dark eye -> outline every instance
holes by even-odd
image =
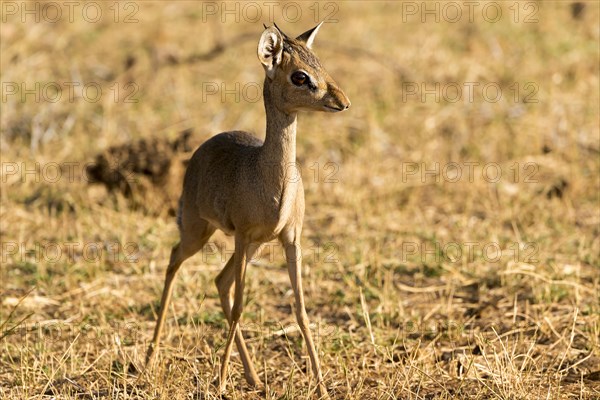
[[[301,86],[308,82],[309,80],[308,76],[303,72],[299,71],[297,71],[292,74],[291,79],[292,83],[297,86]]]

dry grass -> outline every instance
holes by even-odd
[[[328,387],[334,398],[381,399],[592,399],[600,397],[600,211],[598,3],[588,2],[575,19],[570,2],[520,2],[521,19],[538,6],[535,23],[513,22],[512,2],[502,3],[503,17],[496,23],[486,22],[478,11],[472,24],[465,15],[458,23],[421,22],[417,14],[402,22],[402,3],[338,2],[337,22],[325,25],[315,46],[324,64],[353,101],[351,111],[337,115],[302,114],[299,121],[298,152],[303,169],[307,201],[304,241],[306,293]],[[201,5],[178,0],[170,3],[140,2],[135,24],[121,21],[132,9],[122,5],[119,24],[114,22],[110,3],[103,3],[105,19],[91,24],[76,14],[72,23],[65,16],[57,23],[21,21],[18,13],[1,24],[2,132],[0,343],[0,396],[4,399],[53,398],[215,398],[214,379],[226,332],[213,280],[233,246],[231,239],[216,233],[211,247],[187,262],[179,275],[158,366],[146,375],[139,373],[155,319],[169,249],[177,239],[175,221],[164,212],[142,208],[83,179],[84,165],[109,146],[151,137],[172,139],[190,127],[199,142],[222,130],[245,129],[262,136],[264,121],[262,102],[206,94],[206,84],[261,84],[263,73],[254,54],[262,23],[204,18]],[[294,330],[293,303],[281,249],[273,244],[249,268],[243,324],[255,362],[268,388],[266,395],[252,391],[244,383],[239,359],[234,357],[227,398],[309,398],[314,391],[300,334]],[[104,91],[98,103],[78,97],[54,102],[8,94],[7,82],[34,88],[35,83],[96,82]],[[451,98],[449,82],[498,83],[503,99],[492,103],[475,90],[475,99],[452,102],[406,95],[412,84],[436,84]],[[293,34],[314,25],[309,3],[302,3],[303,18],[294,24],[275,13],[277,23]],[[455,181],[451,161],[463,166],[463,176]],[[420,174],[439,163],[441,176]],[[53,179],[55,162],[64,168],[60,180]],[[467,178],[467,163],[476,163],[472,180]],[[535,87],[537,103],[523,102]],[[499,182],[491,179],[495,170],[503,172]],[[133,88],[135,104],[124,101]]]

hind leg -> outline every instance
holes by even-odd
[[[146,364],[152,361],[160,342],[160,337],[164,324],[172,292],[174,279],[182,263],[187,259],[202,249],[202,248],[215,231],[215,228],[205,220],[199,219],[195,224],[188,221],[181,227],[180,242],[172,248],[169,264],[166,273],[159,314],[156,324],[153,337],[152,342],[148,349],[146,359]]]

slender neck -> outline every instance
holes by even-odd
[[[279,109],[273,97],[270,87],[270,82],[265,78],[263,93],[266,115],[266,137],[260,153],[261,164],[278,174],[285,173],[286,168],[296,163],[296,133],[297,117],[296,113],[289,114]]]

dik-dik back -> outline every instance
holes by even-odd
[[[247,214],[254,214],[243,212],[243,204],[247,202],[255,202],[260,200],[261,193],[256,191],[259,183],[252,166],[257,158],[259,149],[263,145],[263,141],[243,131],[232,131],[216,135],[199,147],[192,157],[185,175],[180,211],[181,215],[180,223],[193,223],[191,217],[195,216],[207,220],[216,227],[229,234],[233,233],[239,224],[240,219],[248,221]],[[255,215],[256,219],[263,216]]]

